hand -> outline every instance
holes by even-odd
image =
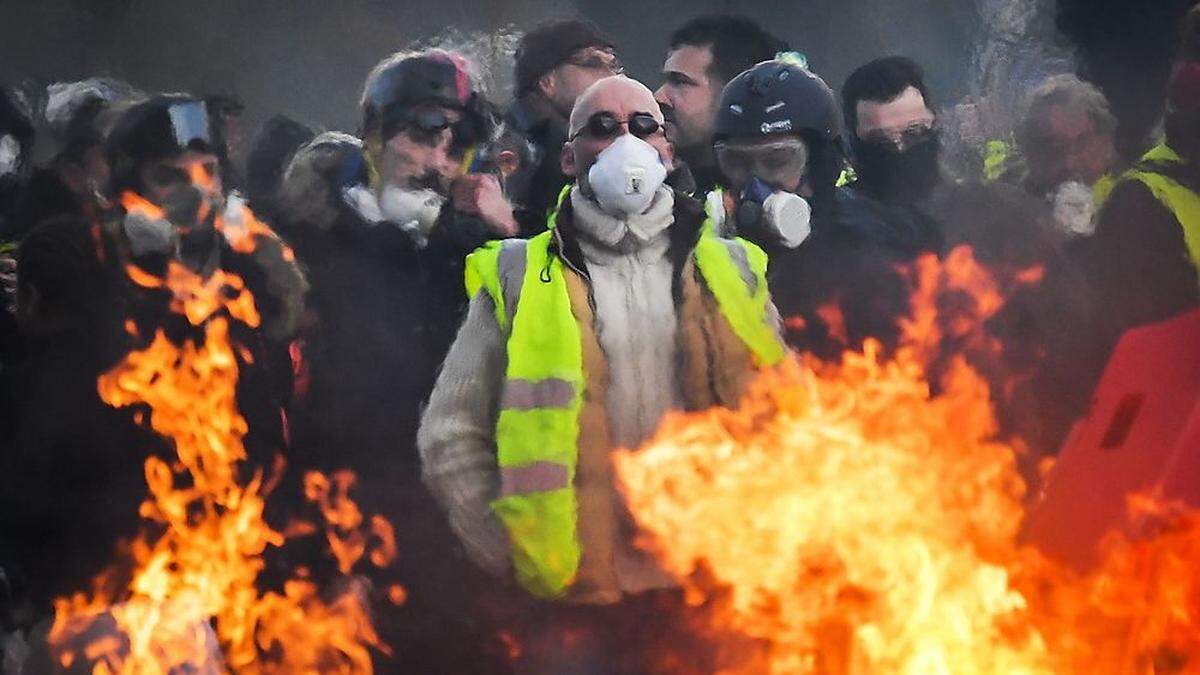
[[[519,230],[514,217],[512,207],[504,195],[498,179],[490,174],[466,174],[456,179],[451,187],[452,206],[461,213],[480,217],[494,233],[503,237],[515,236]]]
[[[16,309],[17,289],[17,262],[12,256],[5,254],[0,254],[0,297],[6,310],[11,313],[15,313]]]

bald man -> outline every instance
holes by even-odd
[[[424,477],[472,559],[537,598],[574,603],[610,604],[675,584],[648,555],[633,546],[634,528],[614,483],[608,457],[615,447],[637,447],[653,433],[666,412],[735,404],[756,370],[783,359],[777,316],[764,284],[765,256],[753,245],[716,238],[705,229],[702,205],[662,184],[673,157],[663,132],[661,111],[647,87],[622,75],[599,80],[581,95],[570,117],[570,134],[561,156],[562,171],[575,180],[563,192],[544,233],[529,240],[494,242],[468,258],[467,284],[471,299],[468,315],[447,358],[423,418],[419,438]]]

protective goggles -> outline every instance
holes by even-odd
[[[569,140],[574,140],[584,133],[593,138],[599,140],[606,140],[614,138],[621,134],[621,127],[627,125],[631,134],[640,139],[644,139],[658,132],[662,127],[661,123],[650,113],[642,112],[635,113],[625,120],[620,119],[610,112],[601,111],[592,115],[583,126],[572,135]]]
[[[735,183],[754,175],[765,178],[804,173],[808,159],[808,150],[804,142],[799,139],[782,139],[773,142],[749,145],[733,144],[722,142],[717,143],[714,148],[719,165],[723,173]]]
[[[180,149],[188,149],[193,143],[198,141],[208,145],[211,141],[208,118],[207,107],[203,101],[188,101],[172,104],[167,109],[168,115],[175,142]]]
[[[450,129],[452,134],[452,147],[464,151],[480,141],[481,134],[476,123],[466,113],[458,120],[442,109],[425,109],[413,111],[408,111],[391,119],[384,129],[384,137],[389,138],[402,131],[406,131],[418,140],[432,143],[436,141],[443,131]]]

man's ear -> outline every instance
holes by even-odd
[[[551,71],[540,77],[537,81],[535,86],[538,92],[548,101],[552,101],[557,88],[558,80],[555,70]]]
[[[573,150],[573,141],[569,141],[563,144],[560,157],[560,166],[564,174],[569,177],[576,177],[578,172],[575,156]]]
[[[660,157],[664,166],[669,171],[674,170],[675,166],[674,147],[669,143],[663,143],[663,148],[659,149]]]
[[[517,172],[520,168],[521,160],[517,153],[511,150],[504,150],[499,153],[497,159],[497,166],[503,178],[508,178]]]

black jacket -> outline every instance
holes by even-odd
[[[509,199],[513,203],[515,215],[519,223],[521,236],[529,237],[545,230],[547,211],[554,205],[561,190],[570,180],[562,171],[560,162],[562,146],[567,141],[566,130],[563,122],[534,111],[528,103],[518,99],[510,107],[505,116],[505,123],[517,132],[521,133],[533,149],[531,166],[523,166],[514,177],[509,178]]]

